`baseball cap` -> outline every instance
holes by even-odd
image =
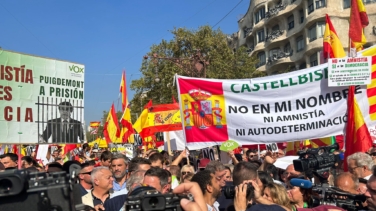
[[[345,210],[339,207],[338,207],[331,205],[322,205],[312,208],[298,208],[298,211],[328,211],[326,210],[335,211],[345,211]]]

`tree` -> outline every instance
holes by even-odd
[[[177,87],[173,86],[175,73],[185,76],[200,77],[204,77],[203,70],[197,71],[195,67],[196,63],[192,63],[196,55],[200,54],[204,60],[200,60],[201,65],[205,66],[205,75],[207,78],[228,79],[255,78],[255,77],[266,76],[265,72],[256,71],[255,64],[259,61],[254,57],[249,57],[244,46],[234,51],[227,46],[227,36],[219,30],[214,30],[209,26],[203,26],[196,30],[189,30],[185,28],[178,28],[171,31],[174,37],[171,41],[162,40],[160,44],[152,46],[149,52],[143,61],[140,71],[143,75],[140,79],[131,81],[130,88],[136,92],[131,102],[132,107],[132,111],[141,111],[143,106],[152,98],[154,104],[172,103],[172,95],[177,99]],[[167,59],[154,59],[156,55]],[[159,83],[154,79],[160,78]]]

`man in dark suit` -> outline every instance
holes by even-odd
[[[44,131],[42,137],[44,142],[49,142],[48,139],[52,136],[52,143],[78,143],[78,136],[81,142],[85,141],[84,140],[84,134],[81,122],[70,118],[70,116],[73,110],[73,107],[71,103],[66,101],[60,103],[58,107],[60,115],[60,118],[48,120],[46,129]]]

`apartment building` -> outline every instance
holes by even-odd
[[[325,26],[325,15],[328,14],[345,49],[347,51],[349,41],[348,32],[349,27],[350,5],[351,0],[251,0],[246,14],[238,21],[239,31],[229,36],[228,41],[229,45],[235,50],[241,46],[246,46],[247,50],[251,56],[256,55],[260,62],[256,66],[259,71],[266,71],[271,75],[288,69],[292,71],[318,65],[325,62],[322,55],[323,37]],[[367,41],[366,47],[376,44],[376,0],[363,0],[368,16],[370,22],[364,31]]]

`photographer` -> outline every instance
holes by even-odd
[[[251,163],[242,161],[235,165],[233,175],[233,183],[235,187],[234,209],[238,211],[243,210],[261,210],[276,211],[280,210],[284,211],[285,209],[268,201],[269,200],[261,198],[262,194],[258,184],[256,183],[257,179],[260,182],[258,178],[257,170],[258,166]],[[264,204],[252,204],[255,200],[258,202]],[[250,183],[250,185],[247,184]]]

